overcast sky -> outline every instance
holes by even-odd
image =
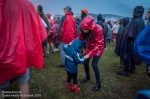
[[[52,14],[61,14],[62,16],[63,12],[63,8],[68,5],[71,6],[74,13],[80,13],[80,10],[84,8],[87,8],[89,11],[89,13],[100,14],[98,13],[107,14],[112,14],[116,15],[125,16],[131,17],[132,16],[132,12],[135,6],[142,5],[145,9],[145,14],[148,10],[149,7],[150,9],[150,0],[28,0],[31,1],[35,6],[40,5],[42,5],[44,9],[44,13],[46,13],[48,12]]]

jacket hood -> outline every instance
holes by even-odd
[[[142,18],[143,17],[144,9],[142,6],[138,6],[134,8],[134,13],[133,17],[136,18]]]
[[[129,20],[131,20],[127,17],[125,18],[123,18],[123,27],[127,26],[129,24]]]
[[[73,49],[79,53],[82,47],[82,42],[80,40],[76,39],[75,39],[71,45],[72,48],[75,48]]]
[[[93,30],[95,26],[94,19],[92,16],[89,15],[85,17],[82,21],[80,25],[81,28],[88,30]]]
[[[97,17],[97,21],[101,20],[102,22],[102,15],[100,13]]]

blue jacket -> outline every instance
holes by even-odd
[[[136,99],[150,99],[150,90],[142,90],[138,92],[135,98]]]
[[[67,72],[72,73],[77,73],[77,67],[78,63],[81,64],[85,63],[84,62],[84,60],[82,57],[81,59],[78,53],[80,52],[80,51],[82,47],[82,42],[79,40],[75,39],[71,45],[68,45],[68,44],[64,46],[65,58],[65,68]]]
[[[145,29],[140,32],[137,38],[134,43],[134,51],[141,59],[142,57],[142,61],[143,60],[149,64],[150,64],[150,49],[149,51],[150,47],[150,23]]]

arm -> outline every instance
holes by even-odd
[[[81,59],[78,53],[75,53],[73,58],[75,62],[80,63],[78,64],[83,64],[84,63],[84,59],[82,57]]]
[[[46,28],[47,32],[51,29],[50,25],[48,21],[48,20],[44,14],[44,20],[47,26]]]
[[[102,55],[104,48],[104,40],[102,32],[103,32],[101,28],[101,30],[97,30],[97,33],[95,35],[95,41],[94,48],[88,53],[87,54],[90,58],[94,56],[99,50],[101,55]]]
[[[66,49],[70,46],[67,44],[63,47],[63,50],[66,54]]]
[[[63,31],[63,25],[66,17],[64,15],[61,19],[60,24],[58,31],[58,37],[60,41],[60,36],[62,35]]]

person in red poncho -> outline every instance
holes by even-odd
[[[92,17],[88,15],[88,16],[85,17],[80,24],[81,32],[79,35],[79,40],[86,40],[86,56],[85,54],[84,59],[87,59],[84,62],[84,67],[86,75],[87,76],[80,81],[83,82],[87,82],[85,81],[90,80],[89,63],[90,59],[93,58],[92,62],[92,66],[95,74],[96,80],[96,85],[93,89],[93,91],[98,91],[101,87],[100,72],[99,73],[98,63],[100,59],[100,57],[101,57],[104,50],[104,38],[102,33],[103,33],[102,27],[99,25],[95,23],[94,24],[94,20],[93,17]]]
[[[33,66],[38,69],[42,69],[43,67],[43,59],[42,46],[41,42],[44,41],[47,36],[46,30],[43,25],[39,16],[36,11],[35,7],[27,0],[0,0],[0,99],[3,99],[2,95],[2,90],[3,90],[8,87],[11,79],[16,77],[20,88],[21,94],[29,94],[29,88],[28,84],[29,76],[29,69],[32,65]],[[25,98],[21,97],[21,99],[27,99],[29,98]]]

